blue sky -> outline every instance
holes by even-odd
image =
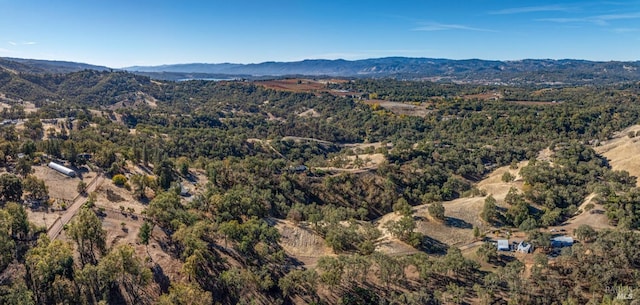
[[[640,1],[492,1],[488,0],[458,1],[296,0],[211,0],[205,1],[179,0],[76,0],[0,0],[0,57],[12,57],[77,61],[117,68],[135,65],[153,65],[183,63],[254,63],[268,61],[293,61],[305,59],[358,59],[376,57],[397,56],[466,59],[472,58],[506,60],[533,58],[608,60],[640,60]]]

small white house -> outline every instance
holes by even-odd
[[[521,241],[517,246],[516,252],[517,251],[523,253],[532,253],[533,251],[533,245],[525,242],[523,241]]]
[[[497,243],[497,250],[500,251],[510,251],[509,242],[508,240],[498,240]]]

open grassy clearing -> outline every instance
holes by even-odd
[[[613,138],[605,142],[600,143],[600,145],[595,147],[596,152],[600,153],[609,160],[609,163],[614,170],[625,170],[629,172],[631,176],[640,177],[640,137],[635,137],[635,134],[640,130],[640,125],[635,125],[618,132],[617,132]],[[634,137],[629,137],[629,133],[633,133]],[[636,185],[640,186],[640,180],[638,180]]]
[[[392,112],[395,114],[400,115],[413,116],[424,117],[433,112],[433,110],[428,109],[426,105],[421,104],[417,104],[398,102],[389,101],[383,100],[367,100],[363,102],[373,107],[380,107]]]

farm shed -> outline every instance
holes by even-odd
[[[500,251],[510,251],[509,242],[508,240],[498,240],[497,243],[497,250]]]
[[[49,162],[47,166],[61,173],[70,177],[74,177],[76,176],[76,172],[73,170],[69,168],[59,164],[53,162]]]
[[[570,247],[573,245],[574,241],[572,237],[568,236],[559,236],[551,239],[551,246],[555,248]]]

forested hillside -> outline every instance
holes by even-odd
[[[0,68],[0,103],[3,121],[0,132],[0,304],[514,304],[619,304],[620,292],[639,297],[640,215],[636,178],[615,169],[594,148],[616,137],[635,138],[636,134],[621,135],[617,132],[638,123],[640,83],[577,86],[445,84],[387,79],[325,80],[325,91],[276,90],[252,81],[159,81],[126,72],[84,70],[65,74],[20,73]],[[531,254],[500,253],[490,241],[518,236],[536,246]],[[479,185],[498,169],[505,171],[502,181],[511,187],[503,199]],[[450,216],[457,199],[479,198],[484,207],[469,211],[472,221]],[[576,244],[559,250],[551,246],[551,229],[576,238]],[[451,228],[464,232],[461,241],[438,240],[435,230]],[[574,226],[575,218],[602,214],[605,221],[596,229],[588,225]],[[69,166],[78,176],[65,177],[46,166],[52,161]],[[320,250],[300,255],[302,246]],[[405,109],[421,109],[419,115]],[[54,232],[60,221],[62,232]]]

